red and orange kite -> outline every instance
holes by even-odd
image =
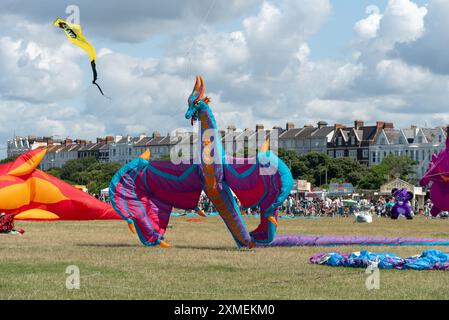
[[[111,206],[102,202],[66,183],[38,169],[36,169],[46,154],[46,149],[40,148],[28,152],[22,155],[14,161],[0,166],[0,211],[9,214],[14,214],[16,220],[88,220],[121,219]]]

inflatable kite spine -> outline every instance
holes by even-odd
[[[428,246],[449,246],[449,239],[427,238],[403,237],[366,237],[344,236],[321,236],[299,235],[283,235],[281,236],[276,236],[274,240],[269,244],[264,245],[262,244],[257,244],[258,247],[295,247],[299,246],[314,247],[349,246]]]

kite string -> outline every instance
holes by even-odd
[[[186,53],[187,59],[187,73],[186,77],[189,78],[193,68],[192,67],[192,62],[191,55],[194,45],[195,47],[195,43],[193,40],[192,43]],[[213,0],[206,13],[204,17],[204,21],[206,21],[215,6],[217,0]],[[195,33],[198,34],[204,24],[203,24],[198,27],[198,32]]]

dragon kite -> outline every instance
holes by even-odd
[[[205,96],[205,85],[202,77],[197,76],[193,91],[188,99],[188,107],[185,116],[192,124],[199,119],[198,161],[191,164],[175,164],[170,161],[150,161],[148,151],[119,170],[113,178],[110,187],[110,198],[114,208],[136,231],[142,243],[149,246],[153,245],[170,246],[163,240],[172,209],[173,208],[196,210],[200,195],[202,191],[210,198],[226,225],[239,248],[245,247],[249,248],[259,244],[269,244],[275,238],[278,215],[278,208],[290,193],[293,185],[293,179],[289,169],[272,151],[268,150],[268,140],[261,146],[261,150],[254,159],[236,159],[225,154],[212,110],[209,105],[210,99]],[[234,193],[244,207],[260,206],[261,210],[260,225],[252,232],[248,231],[235,198]]]
[[[120,218],[111,206],[102,202],[78,189],[36,168],[45,156],[46,152],[46,148],[40,148],[25,153],[18,157],[15,161],[0,165],[0,213],[13,214],[16,220],[35,220],[39,221],[64,220],[114,220]]]

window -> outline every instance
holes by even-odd
[[[343,144],[342,141],[342,137],[338,137],[337,140],[337,145],[340,146]]]
[[[353,136],[351,136],[351,145],[355,145],[355,137]]]
[[[418,138],[418,143],[423,143],[423,138],[424,137],[420,136]]]
[[[357,150],[350,150],[349,153],[349,157],[355,159],[357,159]]]
[[[404,142],[403,137],[399,137],[398,143],[401,144],[405,143]]]
[[[372,163],[376,163],[376,152],[372,152]]]
[[[439,135],[439,139],[438,140],[440,144],[442,141],[442,135]]]
[[[336,158],[343,158],[345,154],[344,150],[337,150],[336,153]]]
[[[364,149],[362,155],[363,158],[369,158],[369,150],[368,149]]]

